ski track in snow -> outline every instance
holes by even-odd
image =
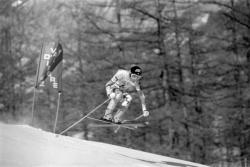
[[[0,123],[0,166],[3,167],[206,167],[208,166],[190,162],[167,157],[145,152],[98,142],[88,141],[61,135],[60,134],[57,138],[55,134],[31,127],[27,125],[9,125]]]

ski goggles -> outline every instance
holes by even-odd
[[[134,74],[131,74],[131,78],[134,79],[139,80],[143,77],[142,76]]]

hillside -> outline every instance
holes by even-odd
[[[51,133],[25,125],[14,125],[0,124],[0,166],[3,167],[58,167],[84,167],[82,166],[91,167],[139,167],[205,167],[207,166],[176,159],[153,154],[135,150],[98,142],[88,141],[65,136],[60,136],[56,137],[55,134]]]

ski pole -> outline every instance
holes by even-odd
[[[135,121],[140,119],[141,118],[145,116],[143,114],[139,116],[134,119]]]
[[[73,127],[79,123],[84,119],[90,115],[103,105],[111,99],[109,98],[102,103],[96,107],[83,117],[73,124],[61,132],[60,135],[64,134],[66,132]]]
[[[143,114],[139,116],[132,120],[135,121],[136,121],[145,116]],[[121,127],[117,127],[117,130],[116,128],[115,133],[117,133],[120,128]],[[127,120],[123,121],[125,122],[129,121]]]

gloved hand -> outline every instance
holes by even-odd
[[[117,93],[113,92],[109,94],[109,98],[113,99],[114,97],[115,99],[116,94]]]
[[[112,90],[119,89],[121,87],[116,83],[110,86]]]
[[[145,117],[149,116],[149,112],[147,110],[143,110],[143,116]]]

